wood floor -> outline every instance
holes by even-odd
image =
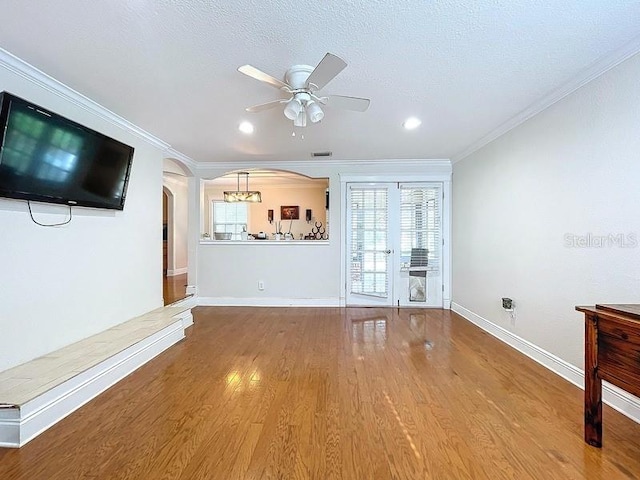
[[[187,274],[180,274],[182,275],[170,276],[163,276],[163,297],[165,306],[186,298]]]
[[[195,324],[188,337],[19,450],[0,450],[0,476],[1,480],[110,479],[375,479],[612,479],[640,478],[640,426],[605,406],[603,450],[587,446],[582,439],[582,392],[454,314],[441,310],[258,308],[201,307],[194,310]]]

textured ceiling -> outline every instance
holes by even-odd
[[[207,0],[112,0],[101,2],[82,0],[3,0],[0,5],[0,46],[151,133],[197,161],[282,160],[308,160],[312,151],[332,150],[334,159],[449,158],[455,156],[581,73],[591,65],[640,35],[640,1],[555,0],[401,1],[350,0],[313,2],[286,0],[238,0],[230,3]],[[369,111],[360,113],[325,108],[325,120],[305,129],[305,138],[291,137],[292,123],[277,109],[249,115],[244,107],[277,99],[280,92],[235,71],[239,65],[250,64],[280,79],[291,64],[317,64],[328,51],[345,59],[349,66],[324,89],[322,93],[369,97],[372,102]],[[406,132],[400,124],[410,114],[422,118],[421,128]],[[251,137],[236,130],[240,121],[249,119],[257,129]]]

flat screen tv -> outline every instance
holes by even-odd
[[[0,92],[0,196],[4,197],[54,203],[121,210],[123,209],[134,149],[122,143],[43,108],[5,92]]]

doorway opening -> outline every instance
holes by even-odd
[[[163,290],[163,299],[164,305],[172,304],[187,297],[186,291],[188,282],[187,273],[187,239],[188,235],[187,226],[186,203],[187,197],[186,192],[182,192],[180,187],[182,180],[173,178],[171,174],[165,173],[162,197],[163,210],[162,221]]]

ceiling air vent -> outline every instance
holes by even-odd
[[[313,157],[330,157],[332,156],[332,152],[330,151],[325,151],[321,152],[312,152],[311,155]]]

